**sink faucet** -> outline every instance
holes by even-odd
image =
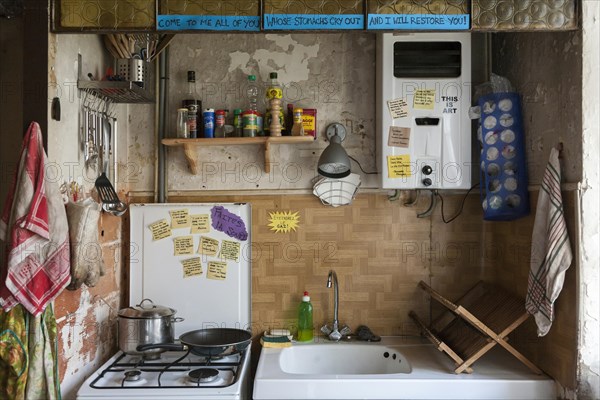
[[[327,324],[320,329],[324,334],[328,336],[329,340],[334,341],[339,341],[343,335],[347,335],[351,332],[349,327],[345,325],[340,329],[339,328],[338,312],[339,302],[339,293],[337,275],[334,270],[330,270],[328,275],[327,282],[327,287],[330,288],[333,286],[334,292],[334,316],[332,325],[331,329]]]

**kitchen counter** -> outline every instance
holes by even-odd
[[[497,347],[491,350],[472,366],[474,371],[472,374],[454,374],[452,361],[432,345],[419,338],[391,337],[384,337],[380,343],[347,342],[333,343],[319,337],[314,344],[293,344],[293,350],[318,346],[328,346],[327,354],[332,354],[332,346],[340,346],[340,351],[352,351],[347,345],[372,346],[385,352],[391,349],[398,352],[398,358],[404,358],[410,365],[410,373],[342,374],[299,374],[284,372],[280,362],[281,353],[289,349],[262,348],[261,354],[255,379],[254,399],[389,399],[556,399],[555,382],[546,375],[536,375],[502,348]],[[315,358],[315,363],[321,362]]]

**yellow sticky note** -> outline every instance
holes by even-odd
[[[202,269],[201,260],[199,256],[194,258],[187,259],[181,261],[183,268],[183,272],[184,278],[201,275],[203,273]]]
[[[223,240],[221,246],[220,258],[224,259],[231,260],[238,262],[240,253],[240,243],[235,241]]]
[[[197,253],[209,256],[216,256],[218,252],[219,246],[219,241],[202,235],[200,242],[199,248]]]
[[[269,228],[273,231],[277,233],[283,232],[284,233],[288,233],[292,231],[296,231],[299,225],[299,216],[298,212],[287,211],[283,212],[273,212],[269,213]]]
[[[394,156],[387,156],[388,173],[388,177],[391,178],[407,177],[411,176],[410,155],[398,155]]]
[[[186,236],[182,237],[178,237],[174,238],[174,255],[178,256],[179,255],[190,255],[194,254],[194,245],[193,236]]]
[[[433,110],[435,101],[435,90],[431,89],[422,89],[420,90],[416,90],[414,96],[414,100],[413,105],[414,109],[418,109]]]
[[[227,271],[227,264],[224,262],[218,262],[212,261],[208,263],[208,267],[207,278],[215,280],[225,280]]]
[[[191,226],[191,222],[189,213],[189,209],[183,209],[177,210],[169,211],[171,218],[172,223],[171,224],[171,228],[183,228]]]
[[[149,229],[150,229],[152,233],[153,241],[163,239],[171,236],[172,232],[171,233],[171,228],[167,220],[163,219],[164,220],[157,221],[149,225]]]
[[[210,230],[210,216],[207,214],[202,214],[198,215],[191,215],[191,234],[204,233],[208,233]]]

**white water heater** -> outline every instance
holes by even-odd
[[[387,189],[467,189],[471,187],[472,164],[471,160],[472,126],[468,113],[471,103],[471,37],[469,33],[385,33],[378,36],[377,51],[377,103],[378,157],[381,174],[381,187]]]

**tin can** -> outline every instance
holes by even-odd
[[[264,136],[263,123],[263,117],[261,113],[257,112],[257,135],[260,136]]]
[[[225,110],[217,110],[215,114],[215,124],[214,137],[219,138],[224,138],[225,136],[225,130],[226,114]]]
[[[217,110],[215,113],[215,125],[218,126],[224,126],[225,124],[226,118],[226,114],[225,110]]]
[[[242,117],[243,135],[245,137],[254,137],[258,134],[257,120],[257,116],[256,112],[252,111],[247,111],[242,113]]]
[[[215,120],[215,113],[214,109],[206,108],[203,113],[204,129],[204,137],[207,138],[213,138],[214,136]]]

